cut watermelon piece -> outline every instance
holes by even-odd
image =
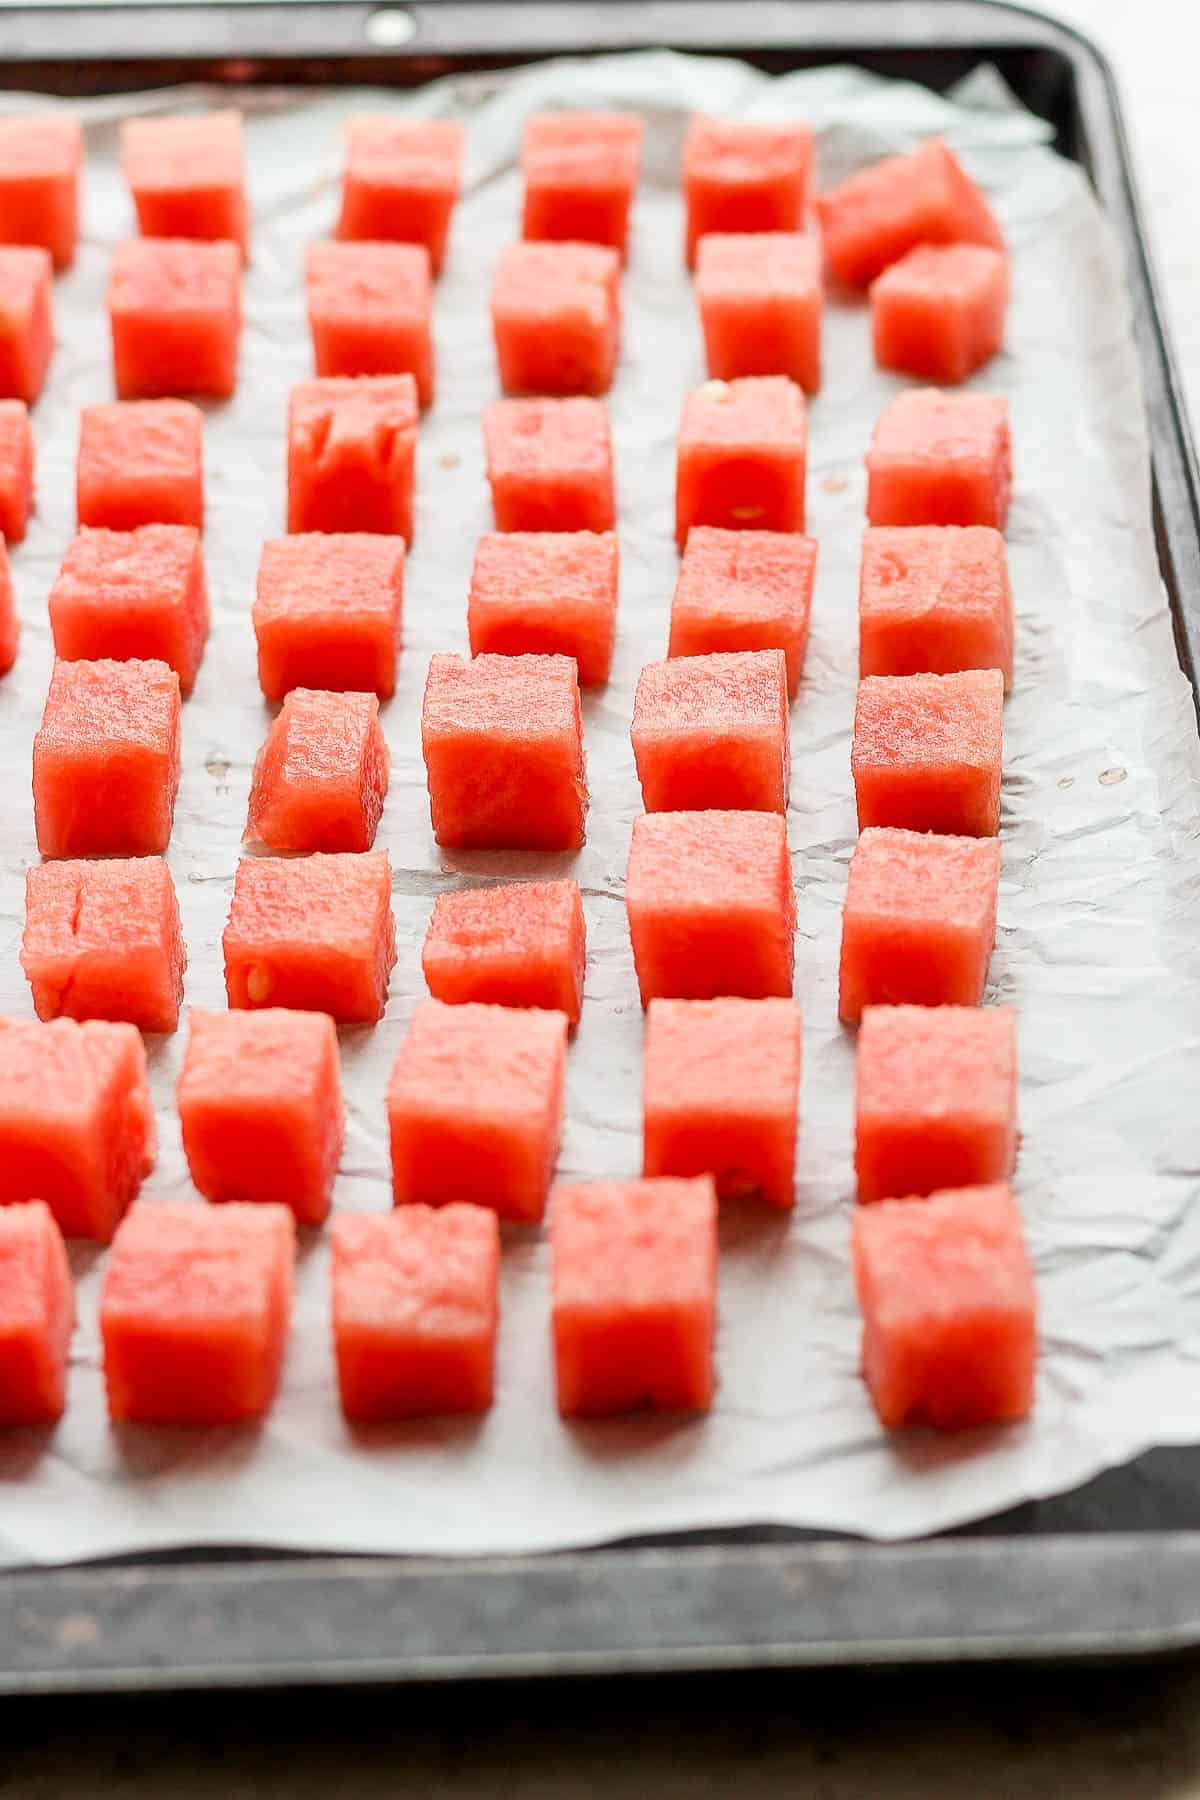
[[[817,540],[799,534],[729,530],[695,526],[688,535],[672,602],[668,656],[689,657],[740,651],[781,650],[786,658],[788,698],[795,698],[804,663],[817,558]]]
[[[975,243],[1003,250],[1003,235],[986,198],[942,140],[934,137],[909,154],[892,156],[854,175],[816,200],[828,262],[840,282],[862,288],[917,244]]]
[[[487,1411],[493,1401],[495,1350],[499,1318],[500,1233],[496,1214],[478,1206],[452,1204],[436,1209],[418,1205],[405,1206],[386,1216],[340,1214],[332,1228],[332,1313],[339,1388],[343,1411],[350,1420],[380,1420]]]
[[[704,999],[728,995],[756,998],[792,995],[796,902],[783,817],[774,813],[711,811],[645,814],[634,821],[625,892],[630,931],[642,1003],[658,997]]]
[[[49,251],[39,247],[0,247],[0,398],[19,399],[32,406],[42,392],[54,345],[53,266]]]
[[[859,598],[861,675],[907,675],[928,672],[945,674],[985,668],[1001,669],[1006,689],[1011,688],[1013,672],[1013,609],[1003,536],[991,527],[931,526],[869,529],[864,533]]]
[[[322,532],[395,534],[411,544],[419,404],[416,381],[411,374],[320,379],[302,383],[292,390],[288,418],[288,533]]]
[[[395,1203],[439,1206],[460,1200],[491,1208],[502,1218],[524,1221],[540,1220],[559,1149],[563,1118],[568,1023],[565,1013],[479,1004],[445,1005],[431,998],[418,1002],[393,1069],[387,1093]]]
[[[475,556],[468,607],[468,627],[472,654],[554,654],[575,658],[580,686],[604,684],[609,678],[613,651],[618,599],[619,561],[618,544],[614,533],[513,532],[488,534],[481,539]]]
[[[156,1133],[142,1038],[132,1024],[62,1019],[44,1023],[0,1017],[0,1203],[44,1199],[64,1235],[107,1241],[156,1160]]]
[[[643,1172],[647,1177],[712,1175],[721,1199],[752,1195],[778,1207],[791,1207],[794,1199],[794,1172],[801,1059],[801,1023],[799,1009],[788,999],[719,998],[710,1000],[651,1000],[646,1017],[643,1096]]]
[[[543,112],[526,120],[520,163],[524,180],[523,235],[528,240],[562,240],[606,245],[626,256],[630,213],[638,179],[642,129],[641,120],[630,113],[575,112]]]
[[[318,242],[308,247],[305,260],[307,307],[317,373],[321,377],[410,374],[415,378],[421,407],[429,407],[434,399],[435,365],[432,325],[432,282],[428,249],[418,243]]]
[[[231,1007],[254,1009],[270,1006],[327,1013],[340,1023],[375,1023],[383,1016],[390,974],[396,960],[395,928],[391,907],[391,869],[387,852],[373,851],[359,854],[316,854],[298,859],[244,858],[238,865],[229,917],[223,936],[227,994]]]
[[[586,955],[585,922],[579,886],[573,879],[465,889],[438,895],[435,902],[422,954],[423,973],[432,995],[448,1005],[472,1002],[563,1011],[572,1025],[577,1024],[581,1013]]]
[[[235,391],[241,318],[241,251],[230,241],[198,242],[187,239],[139,238],[118,245],[113,255],[108,292],[116,390],[123,399],[149,399],[185,394],[227,399]]]
[[[921,1203],[897,1199],[857,1212],[852,1226],[855,1279],[864,1322],[862,1368],[881,1424],[891,1431],[917,1422],[948,1430],[1025,1417],[1033,1403],[1036,1360],[1036,1295],[1020,1214],[1010,1188],[1000,1184],[934,1194]]]
[[[615,504],[611,427],[604,401],[577,395],[563,399],[513,399],[490,403],[482,413],[485,454],[496,525],[498,531],[607,532],[615,526]]]
[[[68,1352],[76,1317],[72,1276],[62,1235],[47,1205],[39,1199],[27,1203],[0,1207],[0,1427],[53,1425],[62,1417],[66,1402]]]
[[[212,1202],[284,1203],[302,1225],[319,1225],[328,1214],[345,1132],[337,1034],[333,1019],[322,1013],[280,1009],[215,1013],[191,1009],[187,1047],[177,1085],[177,1101],[185,1153],[193,1184]]]
[[[100,1320],[109,1411],[113,1420],[175,1425],[228,1424],[258,1418],[270,1410],[280,1378],[292,1307],[295,1228],[291,1213],[283,1205],[234,1205],[212,1208],[193,1203],[164,1201],[135,1207],[117,1233],[101,1291]]]
[[[133,197],[140,233],[151,238],[230,240],[238,245],[244,257],[248,247],[248,221],[242,119],[240,113],[231,110],[184,118],[147,118],[126,120],[121,127],[121,167]]]
[[[885,408],[876,425],[867,456],[869,521],[877,526],[960,525],[989,526],[1004,530],[1012,487],[1012,451],[1007,399],[999,396],[972,393],[948,394],[936,389],[912,389],[897,395]]]
[[[860,1202],[927,1194],[942,1188],[965,1187],[1007,1180],[1013,1172],[1018,1139],[1016,1011],[1012,1007],[910,1006],[866,1006],[858,1035],[855,1164]]]
[[[453,211],[459,194],[466,131],[458,122],[365,115],[350,120],[346,134],[346,156],[338,237],[346,240],[399,241],[426,246],[434,275],[441,271]]]
[[[1002,346],[1008,297],[1008,260],[1005,253],[982,244],[919,245],[874,280],[870,292],[875,357],[878,366],[935,382],[959,383],[988,361]]]
[[[874,827],[862,832],[852,857],[843,913],[838,1016],[846,1023],[857,1022],[867,1004],[972,1005],[982,1003],[995,936],[1001,852],[998,838],[968,838]]]
[[[147,525],[130,532],[85,529],[71,543],[49,596],[49,612],[56,653],[62,660],[157,660],[167,663],[178,675],[182,692],[188,694],[194,684],[211,620],[200,532],[191,526]]]
[[[575,662],[564,656],[480,656],[471,661],[444,654],[431,657],[422,713],[422,737],[434,835],[444,848],[572,850],[583,846],[588,799],[579,689]]]
[[[556,1184],[551,1200],[551,1246],[553,1266],[553,1329],[558,1406],[563,1418],[623,1413],[643,1407],[669,1411],[708,1412],[713,1398],[717,1283],[717,1197],[711,1176],[690,1180],[663,1179]]]
[[[276,851],[364,851],[372,848],[388,786],[390,758],[379,721],[377,696],[364,693],[337,693],[300,688],[289,691],[256,762],[250,798],[246,839]]]
[[[186,960],[177,897],[169,869],[161,857],[149,856],[124,860],[56,862],[30,866],[26,873],[26,920],[20,959],[39,1019],[68,1018],[126,1021],[143,1031],[169,1033],[177,1028]]]
[[[170,838],[180,773],[180,688],[177,673],[160,661],[56,661],[40,726],[33,747],[33,786],[37,840],[42,856],[57,858],[153,855],[164,851]]]
[[[82,411],[77,471],[77,511],[79,525],[127,531],[152,523],[204,526],[203,469],[203,413],[191,402],[177,400],[147,400],[88,407]]]
[[[774,125],[729,121],[696,114],[691,121],[683,149],[683,179],[686,209],[686,254],[688,266],[695,266],[699,241],[708,234],[781,233],[799,232],[804,225],[812,173],[814,134],[805,124]]]
[[[993,836],[999,832],[1003,714],[1003,676],[997,668],[946,675],[865,678],[859,682],[851,760],[860,827],[885,826],[976,837]]]
[[[49,251],[58,270],[66,269],[74,260],[78,231],[79,191],[83,151],[82,126],[76,118],[52,113],[0,119],[0,243],[42,247]]]
[[[3,537],[0,533],[0,675],[6,674],[15,663],[19,640],[20,629],[8,556]]]
[[[401,540],[367,534],[313,534],[268,541],[262,550],[252,617],[257,642],[259,681],[267,700],[279,700],[295,687],[372,692],[385,699],[394,692],[396,663],[399,654],[406,551]]]
[[[0,538],[13,545],[23,540],[33,503],[34,487],[34,444],[28,410],[23,402],[0,400]]]
[[[790,769],[790,740],[785,659],[780,649],[670,659],[643,667],[636,690],[631,737],[644,802],[647,812],[686,812],[712,809],[786,812]]]
[[[727,381],[744,376],[785,375],[813,395],[819,390],[823,292],[820,246],[817,238],[799,232],[713,234],[700,240],[696,264],[696,291],[710,377]]]
[[[733,382],[713,381],[691,391],[685,401],[677,449],[676,536],[681,548],[695,525],[798,533],[804,530],[807,439],[806,409],[802,389],[785,377],[750,377]]]
[[[505,246],[497,263],[491,295],[491,315],[502,389],[509,394],[602,395],[611,387],[619,349],[620,325],[620,258],[616,250],[598,244],[574,242],[520,242]]]

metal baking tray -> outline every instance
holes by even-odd
[[[340,1558],[219,1551],[0,1574],[0,1694],[403,1681],[635,1671],[1151,1655],[1200,1645],[1200,1449],[1153,1452],[1069,1495],[1026,1506],[944,1537],[891,1546],[778,1529],[683,1535],[544,1557],[466,1559]],[[411,6],[323,0],[321,4],[168,4],[0,7],[0,86],[76,95],[185,81],[414,84],[463,69],[503,66],[549,55],[661,45],[736,55],[777,71],[844,59],[942,89],[984,61],[996,64],[1019,99],[1052,124],[1058,149],[1084,166],[1124,248],[1152,440],[1156,539],[1182,665],[1194,685],[1200,653],[1200,518],[1196,462],[1146,244],[1112,72],[1089,42],[1038,14],[989,0],[757,0],[753,6],[686,0],[419,0]]]

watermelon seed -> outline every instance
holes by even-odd
[[[268,998],[272,984],[269,970],[261,966],[254,966],[248,972],[246,986],[247,996],[252,1004],[260,1004]]]
[[[1124,781],[1127,776],[1127,770],[1123,767],[1110,767],[1101,772],[1098,778],[1099,782],[1104,785],[1116,785]]]
[[[1057,784],[1059,788],[1065,790],[1071,788],[1074,784],[1075,777],[1065,776],[1060,778]]]

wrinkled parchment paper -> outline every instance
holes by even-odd
[[[420,980],[419,949],[434,894],[468,880],[574,869],[584,888],[589,938],[586,1010],[572,1053],[562,1171],[580,1177],[638,1170],[641,1027],[621,891],[629,834],[640,801],[627,734],[639,666],[664,654],[676,558],[671,536],[674,437],[683,393],[703,376],[699,334],[680,252],[679,148],[689,109],[817,124],[821,181],[942,130],[991,192],[1016,256],[1008,348],[977,380],[1012,400],[1017,480],[1008,539],[1018,618],[1016,688],[1007,710],[1000,929],[988,998],[1020,1007],[1022,1143],[1018,1178],[1042,1294],[1042,1356],[1036,1413],[1024,1427],[949,1439],[883,1437],[860,1384],[847,1233],[852,1202],[852,1040],[835,1022],[840,906],[856,827],[848,758],[856,676],[856,586],[869,429],[897,382],[873,369],[865,308],[831,304],[826,315],[825,390],[811,408],[810,527],[821,541],[811,645],[794,716],[790,843],[800,906],[796,990],[806,1030],[796,1210],[787,1218],[731,1208],[722,1222],[718,1404],[706,1422],[635,1420],[566,1429],[554,1413],[548,1330],[548,1253],[541,1233],[514,1231],[505,1244],[497,1405],[483,1423],[439,1422],[352,1435],[337,1408],[328,1323],[326,1246],[318,1235],[302,1247],[293,1335],[281,1397],[263,1430],[113,1431],[105,1418],[96,1313],[104,1254],[76,1245],[80,1313],[67,1418],[52,1436],[10,1436],[0,1447],[0,1559],[46,1562],[204,1542],[381,1552],[530,1551],[656,1531],[773,1521],[894,1537],[933,1530],[1074,1484],[1152,1444],[1200,1438],[1200,1020],[1198,740],[1151,548],[1147,442],[1118,254],[1078,171],[1058,160],[994,77],[977,77],[953,102],[841,68],[773,80],[735,63],[650,53],[441,84],[418,95],[257,93],[245,96],[255,230],[238,396],[207,420],[208,556],[215,626],[184,728],[184,772],[171,854],[189,950],[188,1001],[224,1005],[220,935],[231,893],[253,757],[270,720],[257,687],[250,609],[260,541],[283,530],[284,415],[288,388],[311,369],[301,281],[302,248],[335,220],[341,122],[368,106],[462,115],[470,121],[469,177],[437,302],[438,400],[420,435],[416,548],[409,567],[400,686],[385,714],[393,774],[379,839],[392,855],[400,956],[383,1025],[342,1034],[350,1124],[335,1205],[382,1210],[391,1203],[383,1089]],[[588,844],[578,859],[441,855],[431,837],[419,742],[420,697],[430,652],[466,649],[465,601],[474,541],[491,524],[477,421],[497,386],[486,299],[495,254],[518,227],[518,132],[528,112],[550,104],[637,106],[648,121],[614,415],[623,575],[617,659],[610,687],[584,703],[592,799]],[[111,247],[133,228],[115,157],[119,116],[209,103],[195,92],[88,103],[87,235],[77,270],[58,285],[61,346],[38,414],[39,517],[14,563],[25,638],[17,670],[0,685],[0,1009],[30,1015],[18,963],[25,865],[35,854],[28,765],[51,662],[45,597],[73,529],[73,464],[79,407],[112,395],[103,293]],[[183,1034],[150,1049],[162,1152],[144,1199],[190,1194],[172,1099]]]

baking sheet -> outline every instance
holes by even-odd
[[[799,901],[796,992],[806,1027],[796,1210],[789,1219],[731,1207],[722,1218],[718,1404],[705,1422],[640,1419],[566,1428],[553,1410],[546,1241],[533,1230],[506,1232],[497,1404],[486,1420],[350,1431],[335,1404],[323,1238],[302,1245],[294,1330],[281,1396],[262,1430],[113,1431],[105,1416],[96,1313],[104,1253],[75,1246],[80,1313],[67,1418],[55,1433],[8,1436],[0,1446],[0,1561],[53,1561],[205,1543],[380,1552],[530,1551],[692,1527],[774,1522],[896,1536],[930,1531],[1073,1485],[1153,1444],[1200,1438],[1200,1131],[1198,738],[1152,550],[1146,437],[1118,251],[1077,170],[1046,148],[1044,128],[985,70],[948,100],[843,67],[771,79],[735,62],[653,52],[445,82],[416,94],[249,92],[245,97],[255,222],[239,395],[207,418],[208,558],[215,628],[184,724],[184,772],[171,851],[189,950],[188,1002],[224,1004],[220,950],[255,751],[270,721],[257,687],[249,613],[260,541],[283,530],[284,418],[288,388],[311,369],[301,281],[302,247],[334,221],[342,120],[369,107],[468,117],[469,177],[437,302],[438,402],[422,429],[399,687],[384,716],[394,767],[378,843],[392,854],[399,957],[382,1026],[342,1033],[349,1131],[334,1204],[383,1210],[391,1203],[383,1089],[421,980],[419,949],[434,894],[467,881],[571,871],[582,881],[590,940],[586,1008],[570,1057],[564,1175],[628,1174],[639,1167],[640,1014],[622,903],[623,868],[639,795],[627,733],[638,668],[664,653],[676,560],[672,539],[673,443],[682,396],[705,373],[689,285],[682,271],[678,155],[689,110],[815,122],[822,181],[941,130],[990,189],[1015,254],[1008,348],[976,381],[1012,400],[1017,481],[1008,537],[1018,617],[1016,687],[1007,709],[1000,930],[988,998],[1020,1007],[1022,1143],[1018,1180],[1041,1287],[1042,1349],[1037,1410],[1027,1425],[948,1439],[882,1437],[857,1375],[857,1319],[849,1268],[853,1043],[835,1022],[840,908],[856,828],[848,758],[856,676],[856,588],[869,428],[898,381],[873,369],[864,307],[836,304],[826,311],[825,390],[811,407],[810,524],[821,544],[809,659],[793,715],[791,847]],[[587,848],[577,858],[444,856],[431,839],[419,743],[420,696],[430,652],[466,649],[465,600],[474,541],[491,526],[477,416],[497,387],[486,304],[491,265],[519,218],[515,147],[527,113],[554,104],[637,106],[648,120],[618,380],[612,398],[623,563],[618,648],[611,686],[584,701],[592,801]],[[0,701],[0,1010],[31,1015],[18,963],[25,864],[36,855],[27,773],[52,657],[44,599],[73,529],[73,464],[79,407],[112,396],[103,297],[111,247],[133,228],[116,164],[116,121],[127,112],[198,108],[214,96],[195,90],[81,104],[88,134],[87,235],[77,269],[57,286],[61,344],[38,412],[39,517],[13,561],[25,639]],[[143,1200],[191,1194],[172,1102],[183,1034],[150,1047],[162,1153]]]

